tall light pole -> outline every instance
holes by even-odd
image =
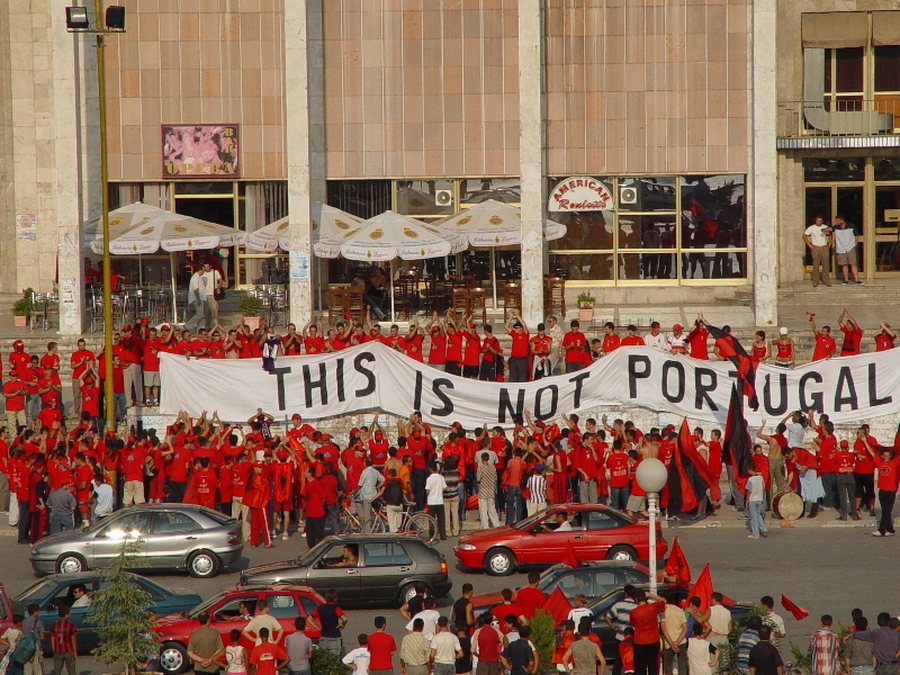
[[[106,89],[105,84],[105,35],[109,33],[123,33],[125,9],[120,6],[107,7],[104,23],[103,0],[94,0],[94,16],[95,28],[91,29],[86,8],[78,6],[66,7],[67,28],[68,32],[94,34],[96,38],[97,60],[100,152],[101,213],[103,254],[102,261],[104,348],[104,394],[106,427],[115,429],[116,423],[115,415],[113,370],[112,281],[110,252],[108,153]]]
[[[656,526],[658,511],[658,501],[659,493],[666,484],[668,472],[664,463],[657,458],[645,458],[638,465],[636,472],[636,479],[640,487],[647,493],[649,521],[649,558],[650,580],[650,593],[657,594],[657,549]]]

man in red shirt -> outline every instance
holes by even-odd
[[[896,336],[892,329],[891,324],[883,322],[880,327],[880,332],[875,335],[876,351],[877,352],[885,351],[894,348],[895,344]]]
[[[615,332],[615,324],[611,321],[606,323],[604,327],[605,333],[602,342],[602,351],[603,355],[608,355],[610,354],[621,346],[622,338]]]
[[[657,675],[659,668],[660,644],[659,616],[665,609],[666,604],[664,599],[658,595],[647,593],[641,589],[635,589],[635,598],[637,606],[632,609],[630,615],[630,623],[634,630],[634,645],[635,675]]]
[[[6,406],[6,414],[8,426],[12,433],[16,433],[19,426],[26,426],[27,423],[25,409],[27,392],[27,387],[19,379],[18,373],[12,368],[6,381],[3,385],[3,394],[5,398]]]
[[[856,457],[851,451],[847,440],[841,440],[838,451],[833,454],[832,462],[835,469],[837,490],[839,499],[839,508],[840,514],[837,520],[846,521],[848,514],[855,520],[860,520],[855,498],[855,483],[853,474]]]
[[[428,364],[439,370],[444,370],[447,359],[447,337],[443,327],[435,312],[429,327],[430,335],[430,344],[428,356]]]
[[[553,337],[545,333],[546,328],[544,323],[537,324],[537,334],[531,337],[530,341],[532,358],[533,363],[532,370],[532,379],[537,380],[552,375],[553,365],[551,358],[551,353],[553,346]]]
[[[393,636],[386,631],[386,620],[384,616],[377,616],[374,620],[375,632],[368,635],[367,645],[370,655],[369,672],[373,674],[378,673],[390,673],[394,672],[393,655],[397,650],[397,646]]]
[[[477,638],[476,643],[473,647],[473,651],[477,651],[479,663],[477,671],[486,675],[496,675],[500,672],[499,663],[502,644],[502,636],[500,632],[493,628],[490,623],[484,623],[477,631]],[[480,618],[478,623],[481,624]]]
[[[119,452],[119,470],[122,474],[124,482],[122,506],[145,503],[144,482],[144,467],[147,455],[147,449],[144,443],[134,445],[130,444]]]
[[[878,474],[877,482],[879,501],[881,508],[881,514],[878,531],[873,533],[873,536],[887,537],[895,535],[892,515],[900,478],[900,457],[897,452],[885,447],[879,448],[881,454],[876,454],[876,449],[871,446],[868,439],[864,438],[865,449],[872,458]]]
[[[709,333],[701,318],[697,318],[695,322],[694,326],[687,336],[686,340],[690,347],[690,354],[692,358],[703,360],[709,360],[708,343]]]
[[[570,331],[564,335],[561,346],[565,353],[565,372],[570,373],[583,369],[590,361],[590,357],[588,343],[586,336],[580,332],[580,324],[578,320],[572,320],[570,324]]]
[[[512,342],[509,361],[509,382],[525,382],[529,380],[528,364],[530,351],[529,346],[530,336],[525,322],[517,312],[515,315],[507,320],[506,328]]]
[[[277,675],[278,671],[286,666],[288,662],[287,654],[281,646],[275,643],[269,642],[269,629],[263,626],[259,631],[260,644],[254,647],[250,654],[249,660],[251,664],[255,666],[255,675]]]
[[[863,335],[863,331],[859,324],[853,318],[845,308],[838,320],[841,330],[844,334],[844,337],[841,348],[841,356],[850,356],[860,354]]]
[[[817,361],[829,358],[835,354],[837,350],[836,341],[832,335],[830,326],[823,326],[821,330],[815,330],[815,323],[813,323],[815,341],[811,361]]]
[[[91,350],[86,349],[86,344],[84,339],[77,340],[77,349],[71,355],[70,361],[72,372],[72,390],[74,401],[74,409],[77,413],[81,411],[81,391],[82,383],[80,379],[86,368],[96,362],[96,358],[94,354]]]
[[[537,609],[543,607],[544,603],[547,599],[547,595],[537,587],[540,580],[540,573],[536,571],[530,571],[528,577],[528,585],[518,591],[515,597],[515,602],[521,609],[523,615],[531,622]]]
[[[151,406],[158,405],[159,400],[160,382],[159,372],[160,364],[159,354],[162,350],[162,342],[157,333],[156,328],[149,328],[148,337],[143,344],[143,376],[144,396],[146,405]]]
[[[512,525],[522,519],[522,486],[524,479],[525,464],[523,460],[524,452],[522,448],[516,448],[512,457],[507,464],[504,476],[506,485],[506,525]]]

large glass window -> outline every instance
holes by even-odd
[[[585,280],[626,285],[641,284],[667,285],[711,280],[746,279],[746,218],[744,200],[745,177],[741,175],[707,175],[701,176],[628,177],[600,179],[616,198],[614,207],[608,211],[551,213],[550,217],[568,226],[566,237],[551,243],[550,271],[572,280]]]

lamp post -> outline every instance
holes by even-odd
[[[104,389],[105,417],[107,428],[115,428],[115,418],[112,340],[112,287],[111,262],[109,250],[110,235],[109,228],[109,200],[107,114],[105,78],[105,35],[109,33],[124,33],[125,8],[121,6],[110,6],[106,9],[105,24],[103,13],[103,0],[94,0],[95,28],[91,29],[86,7],[77,6],[66,7],[67,32],[92,34],[96,36],[100,149],[101,214],[103,254],[102,261],[104,345]]]
[[[639,486],[647,493],[649,520],[649,558],[650,580],[650,593],[657,594],[657,559],[656,522],[658,514],[658,499],[659,493],[666,484],[668,472],[664,463],[657,458],[646,458],[639,463],[636,472],[636,479]]]

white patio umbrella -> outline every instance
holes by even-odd
[[[398,257],[404,260],[419,260],[446,256],[464,249],[466,245],[465,237],[442,233],[432,226],[404,215],[388,211],[363,222],[361,228],[345,234],[338,252],[346,259],[370,262],[391,262],[391,316],[394,317],[394,262]],[[325,258],[338,257],[333,247],[326,243],[319,242],[312,247],[317,256]]]
[[[173,312],[173,319],[177,323],[177,306],[174,261],[174,252],[211,249],[236,245],[244,241],[245,232],[189,216],[170,212],[141,202],[136,202],[109,212],[110,231],[109,252],[116,255],[146,255],[155,253],[161,249],[170,253]],[[103,254],[102,222],[99,217],[85,223],[85,241],[96,254]]]
[[[501,246],[522,245],[522,233],[520,209],[496,200],[490,199],[441,220],[434,224],[440,232],[450,234],[454,233],[465,236],[469,245],[475,248],[491,248],[491,272],[493,291],[493,306],[497,309],[497,294],[495,249]],[[567,229],[565,225],[548,219],[544,221],[543,229],[545,241],[556,240],[566,235]]]
[[[331,246],[334,254],[326,257],[338,257],[342,237],[351,231],[360,228],[364,220],[334,207],[318,202],[312,208],[311,234],[313,243],[321,243],[323,247]],[[289,230],[289,218],[285,217],[247,234],[245,245],[250,249],[265,252],[273,252],[277,247],[285,251],[290,251]]]

